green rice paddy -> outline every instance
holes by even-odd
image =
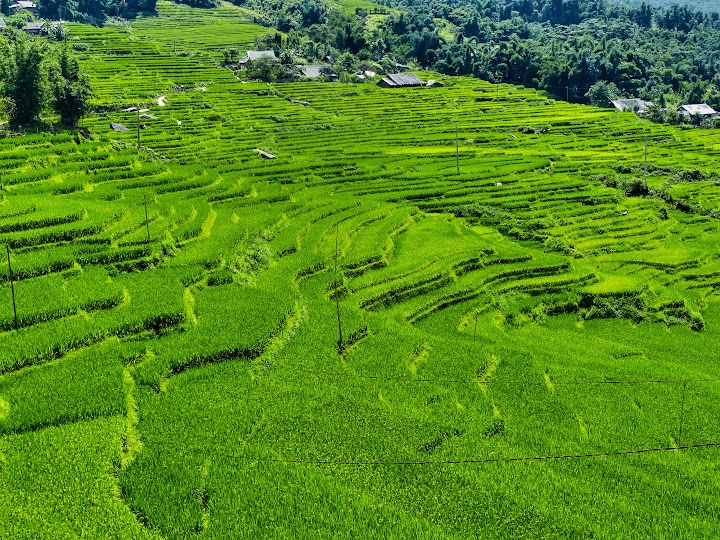
[[[95,110],[79,132],[43,133],[0,139],[0,243],[9,247],[19,319],[16,331],[7,263],[0,265],[0,535],[9,538],[519,538],[712,538],[720,535],[720,432],[717,427],[720,367],[718,131],[668,128],[625,114],[555,101],[532,89],[445,77],[445,88],[382,89],[372,84],[308,83],[246,84],[212,60],[226,46],[252,43],[257,27],[238,21],[232,7],[214,13],[158,2],[159,18],[141,18],[124,30],[70,25],[69,42],[87,44],[83,62],[95,90]],[[137,152],[137,113],[123,110],[138,105],[156,118],[141,120],[141,152]],[[626,187],[645,182],[649,190],[637,197]],[[129,133],[111,132],[110,122],[125,124]],[[275,154],[275,161],[261,158],[257,149]],[[172,30],[177,9],[183,31]]]

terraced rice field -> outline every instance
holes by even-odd
[[[166,27],[142,18],[130,32],[71,26],[71,41],[89,45],[84,62],[96,91],[97,112],[83,122],[84,131],[1,139],[0,243],[9,247],[18,315],[16,331],[8,267],[0,269],[0,518],[8,538],[79,536],[137,538],[298,538],[337,537],[446,538],[716,537],[720,532],[717,417],[720,325],[717,190],[719,132],[665,128],[625,114],[556,102],[533,90],[448,77],[445,88],[381,89],[373,85],[244,83],[200,56],[175,56]],[[183,48],[209,52],[224,47],[217,34],[196,32],[189,14]],[[642,180],[648,138],[647,192],[635,197],[627,187]],[[137,152],[137,103],[155,118],[141,120],[141,151]],[[111,132],[110,121],[127,125],[129,133]],[[264,161],[257,148],[278,157]]]

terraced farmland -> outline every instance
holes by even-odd
[[[448,77],[445,88],[382,89],[372,85],[243,83],[202,56],[176,56],[165,26],[143,18],[131,32],[71,26],[70,41],[88,45],[84,63],[96,90],[96,110],[80,131],[1,139],[0,243],[9,247],[18,318],[16,330],[8,265],[0,269],[0,517],[6,537],[257,538],[377,537],[430,538],[716,537],[720,532],[717,417],[720,325],[717,190],[719,132],[668,128],[627,115],[553,101],[535,90]],[[217,34],[193,33],[194,10],[179,7],[188,15],[183,48],[211,51],[223,46]],[[138,104],[156,118],[142,119],[137,152],[137,113],[123,110]],[[111,132],[110,121],[125,124],[129,133]],[[277,159],[265,161],[255,150],[271,152]]]

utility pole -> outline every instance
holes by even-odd
[[[566,86],[566,100],[569,104],[569,87]]]
[[[458,175],[460,173],[459,162],[459,136],[458,132],[459,128],[458,126],[458,122],[455,122],[456,126],[456,170]]]
[[[15,330],[17,331],[19,327],[18,322],[16,303],[15,297],[14,284],[14,280],[11,265],[10,252],[9,245],[6,244],[7,255],[8,265],[9,279],[11,287],[11,292],[13,308],[14,316],[14,320]]]

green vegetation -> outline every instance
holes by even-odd
[[[516,83],[547,90],[567,102],[596,103],[588,93],[598,83],[616,85],[619,97],[637,97],[653,101],[674,111],[678,104],[704,102],[719,108],[717,48],[719,44],[720,15],[715,4],[713,12],[696,11],[686,6],[653,7],[647,3],[632,5],[594,0],[461,0],[452,2],[421,0],[410,3],[398,0],[382,2],[390,7],[382,9],[361,3],[300,1],[283,2],[281,7],[269,0],[237,0],[239,4],[253,9],[255,21],[288,32],[288,37],[274,47],[276,51],[304,58],[311,62],[330,60],[338,72],[337,60],[343,54],[352,53],[361,69],[395,72],[397,63],[413,65],[451,75],[468,75],[492,82]]]
[[[58,52],[44,40],[33,40],[26,38],[23,34],[11,33],[6,39],[0,38],[0,49],[3,53],[3,58],[0,62],[0,96],[2,96],[4,111],[13,125],[26,125],[40,120],[40,115],[50,105],[60,116],[60,123],[73,127],[89,111],[89,100],[91,93],[87,78],[80,68],[78,61],[65,46]]]
[[[81,129],[0,137],[0,246],[9,248],[13,282],[4,257],[0,269],[0,519],[8,537],[198,538],[470,538],[712,538],[720,534],[717,446],[717,418],[720,324],[719,131],[683,129],[555,99],[543,91],[427,72],[419,75],[444,81],[443,88],[383,89],[375,85],[309,82],[267,84],[242,81],[219,64],[227,47],[216,33],[199,32],[194,46],[191,27],[212,25],[213,12],[158,1],[159,21],[174,9],[188,17],[179,55],[170,30],[144,17],[127,27],[68,26],[68,45],[77,51],[93,92]],[[243,10],[226,4],[216,13],[219,28]],[[262,37],[264,28],[247,23],[243,44]],[[111,131],[111,121],[130,130]]]

